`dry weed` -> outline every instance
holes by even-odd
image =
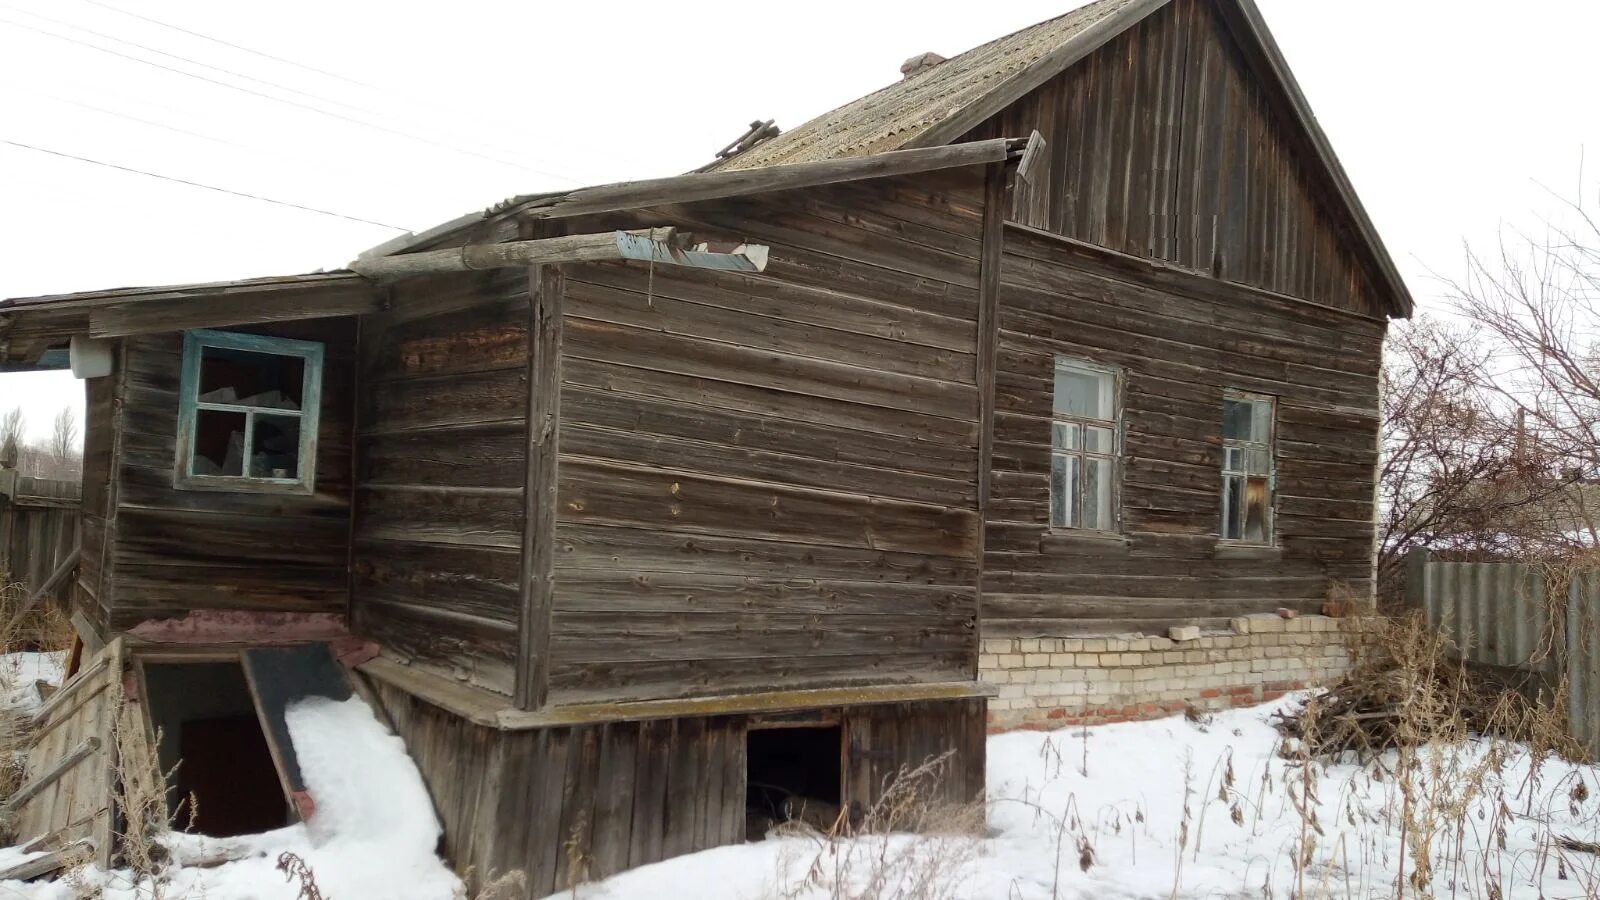
[[[780,896],[786,900],[821,897],[831,900],[952,900],[960,895],[971,862],[977,857],[986,814],[982,803],[954,804],[940,799],[953,754],[945,753],[914,768],[904,767],[885,779],[876,802],[853,822],[842,812],[829,830],[821,833],[802,825],[786,830],[790,834],[804,834],[813,840],[816,848],[797,883],[792,881],[794,857],[781,858]]]

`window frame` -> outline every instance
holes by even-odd
[[[179,403],[173,483],[174,489],[232,492],[309,494],[315,491],[316,463],[325,346],[320,342],[196,328],[185,332],[180,370]],[[303,362],[300,410],[272,409],[236,404],[199,401],[201,357],[207,347],[301,358]],[[246,416],[243,471],[242,475],[214,475],[193,473],[197,416],[202,409],[241,413]],[[254,417],[258,411],[275,416],[300,418],[299,440],[299,475],[293,479],[249,475],[250,450],[255,436]]]
[[[1088,536],[1115,536],[1120,534],[1122,521],[1120,500],[1121,458],[1123,445],[1122,398],[1122,372],[1119,368],[1063,355],[1055,355],[1051,371],[1049,454],[1049,466],[1047,470],[1047,521],[1052,532]],[[1083,500],[1081,474],[1085,469],[1085,461],[1091,459],[1106,461],[1110,470],[1107,477],[1108,505],[1105,524],[1098,527],[1057,523],[1054,516],[1055,502],[1053,483],[1053,470],[1057,456],[1077,458],[1080,477],[1075,487],[1081,512]],[[1105,419],[1063,414],[1056,410],[1055,374],[1063,369],[1109,379],[1110,418]],[[1111,448],[1105,452],[1084,450],[1084,429],[1090,427],[1105,429],[1111,434]],[[1056,428],[1063,425],[1078,427],[1078,449],[1056,448]],[[1071,497],[1065,507],[1070,516]]]
[[[1219,543],[1232,547],[1273,548],[1277,546],[1276,511],[1276,449],[1278,398],[1273,395],[1226,389],[1222,406],[1221,427],[1222,460],[1220,465],[1221,481],[1219,495]],[[1267,459],[1267,497],[1264,509],[1264,540],[1252,540],[1244,537],[1242,522],[1239,537],[1226,537],[1229,513],[1229,478],[1243,478],[1247,485],[1249,477],[1263,473],[1251,473],[1247,454],[1252,450],[1265,451]],[[1227,437],[1226,413],[1228,401],[1241,401],[1267,404],[1267,433],[1265,441],[1244,440]],[[1230,448],[1245,454],[1246,462],[1242,469],[1230,468],[1228,462]]]

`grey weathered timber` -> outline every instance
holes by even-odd
[[[616,260],[644,261],[652,264],[760,272],[766,265],[766,247],[730,243],[726,252],[717,251],[671,228],[650,228],[597,234],[572,235],[488,244],[469,244],[450,249],[399,255],[357,258],[350,268],[373,280],[390,281],[419,276],[534,265],[557,266],[562,264]]]
[[[367,251],[363,256],[393,255],[424,248],[462,243],[461,237],[471,231],[500,235],[495,223],[506,223],[505,232],[515,233],[514,221],[527,217],[557,219],[645,208],[671,203],[688,203],[809,188],[1003,162],[1026,146],[1025,138],[996,138],[950,146],[903,150],[866,157],[812,162],[754,170],[710,172],[515,197],[482,215],[465,217],[416,236],[392,240]]]
[[[553,536],[559,500],[559,471],[565,274],[559,266],[534,266],[528,271],[529,305],[529,399],[527,415],[527,467],[523,490],[524,505],[523,556],[520,586],[523,594],[520,619],[517,706],[535,710],[547,701],[550,665],[550,646],[555,585]]]

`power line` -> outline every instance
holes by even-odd
[[[464,114],[478,123],[500,130],[505,129],[502,122],[424,97],[396,91],[392,89],[262,51],[194,30],[143,15],[97,0],[79,0],[81,2],[212,43],[286,65],[412,103],[421,103],[459,116]],[[603,155],[620,162],[634,163],[630,160],[601,151]],[[582,183],[579,179],[567,178],[576,183]],[[502,132],[508,136],[516,137],[508,132]],[[539,172],[548,175],[553,173]]]
[[[574,183],[582,183],[579,179],[533,168],[519,163],[469,149],[435,140],[421,135],[303,103],[197,73],[170,66],[11,19],[0,18],[0,23],[77,45],[120,58],[274,102],[305,110],[435,147],[533,173]],[[152,51],[192,64],[246,78],[230,71],[162,51]],[[268,82],[262,82],[276,88],[297,93],[305,93]],[[124,41],[118,41],[146,49],[139,45]]]
[[[267,197],[233,190],[81,156],[0,137],[0,143],[10,146],[135,174],[203,189],[236,197],[253,200],[364,224],[373,225],[399,231],[412,231],[404,227]]]
[[[82,0],[82,2],[123,15],[236,50],[359,86],[374,90],[382,90],[377,86],[336,73],[257,50],[196,31],[149,17],[97,0]]]

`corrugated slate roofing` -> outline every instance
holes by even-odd
[[[718,164],[713,172],[874,154],[906,147],[914,138],[1021,74],[1052,51],[1139,0],[1097,0],[1086,6],[989,42],[905,78],[853,102],[826,113]]]

